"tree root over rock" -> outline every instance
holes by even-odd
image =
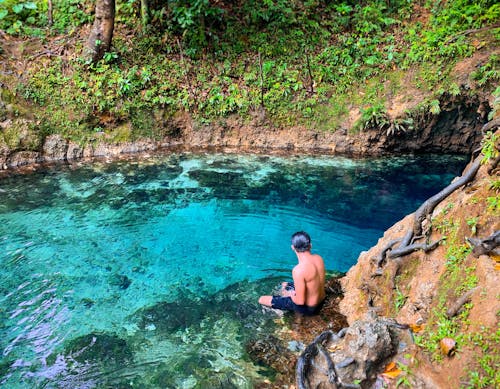
[[[449,320],[450,319],[458,314],[461,310],[464,304],[470,301],[472,296],[477,289],[477,287],[466,292],[459,298],[453,303],[451,305],[447,310],[446,312],[446,316]]]
[[[403,326],[392,320],[379,318],[373,320],[356,322],[351,327],[345,328],[338,332],[326,331],[317,336],[311,344],[307,346],[299,358],[297,363],[296,376],[297,388],[302,389],[317,388],[350,389],[366,387],[376,379],[377,373],[381,371],[389,358],[396,354],[398,348],[399,338],[396,329],[407,329],[407,326]]]
[[[473,180],[481,165],[481,158],[476,157],[470,165],[468,170],[459,178],[454,181],[444,189],[424,202],[415,212],[413,226],[407,231],[403,237],[392,240],[383,248],[380,254],[376,259],[377,269],[375,275],[381,275],[380,270],[388,258],[398,258],[419,250],[427,252],[433,250],[439,245],[440,241],[418,243],[414,243],[415,240],[428,236],[429,231],[424,231],[424,221],[430,222],[430,216],[437,205],[445,199],[452,193],[459,188],[467,184]],[[399,246],[395,249],[392,248],[399,243]]]
[[[402,257],[415,251],[422,250],[426,252],[431,251],[439,245],[440,241],[415,243],[417,239],[427,238],[430,232],[430,228],[424,228],[430,225],[430,217],[436,206],[459,188],[468,184],[474,179],[482,163],[482,158],[479,152],[481,150],[477,150],[473,153],[478,155],[472,159],[468,169],[464,174],[438,193],[427,200],[416,210],[414,217],[413,226],[406,232],[404,236],[390,241],[381,251],[379,255],[375,258],[377,269],[374,276],[382,275],[381,269],[388,258],[392,259]],[[488,131],[496,127],[500,127],[500,119],[496,119],[486,124],[482,129],[483,136]],[[500,154],[491,160],[487,169],[489,174],[496,169],[500,160]],[[477,246],[473,241],[469,240],[470,243]],[[393,247],[399,243],[398,248]],[[498,144],[494,146],[498,149]]]
[[[472,252],[477,258],[481,255],[500,255],[500,230],[496,230],[493,234],[483,239],[471,238],[466,238],[469,243],[474,247]]]

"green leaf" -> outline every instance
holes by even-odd
[[[35,10],[37,9],[37,4],[33,2],[28,2],[24,3],[24,5],[25,10],[26,9]]]
[[[432,100],[430,103],[430,112],[435,115],[437,115],[441,112],[440,105],[440,104],[438,100]]]
[[[0,20],[4,18],[8,15],[8,11],[6,10],[0,10]]]
[[[13,4],[12,10],[17,14],[21,13],[24,7],[24,3],[19,3],[14,5]]]

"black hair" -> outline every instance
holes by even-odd
[[[293,234],[291,240],[292,244],[294,248],[297,252],[305,252],[310,250],[311,248],[311,240],[310,235],[303,231],[300,231]]]

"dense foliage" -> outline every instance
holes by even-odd
[[[321,129],[336,129],[352,107],[359,107],[361,116],[355,128],[382,127],[394,132],[411,128],[411,118],[393,122],[387,117],[385,104],[387,97],[401,91],[405,72],[412,68],[414,85],[430,95],[419,107],[432,113],[440,113],[439,98],[442,93],[459,94],[460,87],[449,73],[457,60],[471,55],[485,45],[498,42],[500,28],[491,28],[500,17],[500,6],[494,0],[420,1],[401,0],[337,1],[312,0],[304,1],[267,0],[211,1],[207,0],[167,1],[149,0],[149,26],[141,24],[139,0],[119,1],[113,47],[98,64],[88,64],[80,58],[85,37],[79,34],[80,28],[90,24],[93,18],[93,3],[83,0],[63,0],[55,2],[49,16],[47,0],[26,1],[0,0],[0,28],[11,34],[43,37],[55,55],[33,61],[24,82],[18,85],[16,93],[34,103],[45,107],[45,116],[40,119],[45,132],[57,131],[81,140],[92,138],[93,132],[107,130],[114,140],[163,135],[156,124],[158,115],[165,119],[180,111],[188,111],[201,123],[234,113],[245,116],[264,108],[269,119],[278,124],[302,124]],[[474,75],[478,83],[489,88],[499,81],[498,56],[492,56]],[[61,45],[74,49],[70,56],[64,54]]]

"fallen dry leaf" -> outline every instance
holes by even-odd
[[[331,353],[338,351],[341,348],[340,345],[335,345],[334,343],[334,345],[326,349]]]
[[[393,361],[391,361],[385,368],[383,374],[382,372],[382,376],[391,379],[393,379],[399,376],[402,372],[402,370],[398,368],[396,363]]]
[[[417,333],[423,330],[424,326],[423,324],[409,324],[410,328],[413,333]]]
[[[444,338],[440,340],[440,347],[443,354],[449,357],[453,356],[455,352],[456,346],[456,341],[452,338]]]
[[[397,368],[396,362],[392,361],[385,367],[384,372],[388,372],[393,370]]]

